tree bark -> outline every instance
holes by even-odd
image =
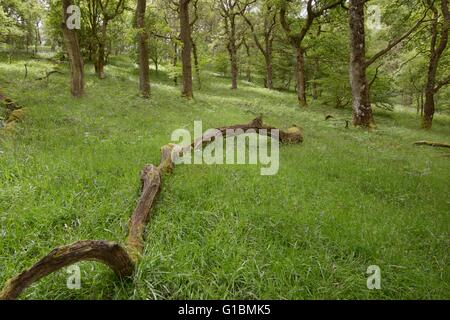
[[[69,17],[67,13],[67,8],[72,4],[70,0],[62,0],[63,19],[62,26],[63,35],[67,49],[68,53],[71,70],[71,92],[74,97],[79,97],[83,96],[84,92],[84,72],[83,59],[81,53],[77,35],[75,30],[69,30],[66,23]]]
[[[235,91],[238,87],[238,77],[239,71],[238,66],[237,53],[235,48],[230,48],[229,51],[230,56],[231,72],[232,84],[231,88]]]
[[[252,81],[251,72],[251,55],[250,46],[244,41],[243,43],[245,47],[246,51],[247,59],[246,74],[246,78],[248,82],[250,82]]]
[[[189,4],[191,0],[180,0],[179,5],[180,29],[180,37],[183,45],[181,54],[182,58],[182,75],[183,79],[182,90],[182,96],[189,99],[193,98],[192,66],[191,58],[192,48],[191,28],[189,14]]]
[[[200,89],[201,87],[201,80],[200,69],[198,53],[197,46],[195,42],[191,36],[192,49],[193,53],[195,70],[198,86]]]
[[[173,52],[172,65],[175,69],[177,67],[178,61],[178,44],[175,40],[173,43]],[[173,79],[175,86],[178,85],[178,78],[176,74]]]
[[[314,100],[318,100],[320,96],[320,92],[319,87],[317,82],[319,79],[320,65],[320,61],[319,57],[315,57],[314,60],[314,80],[312,83],[312,96]]]
[[[266,75],[266,85],[267,89],[272,90],[273,90],[274,86],[273,85],[273,67],[272,58],[272,54],[271,52],[266,55],[265,57],[266,69],[267,74]]]
[[[422,120],[422,127],[425,129],[431,129],[435,110],[435,95],[442,86],[436,83],[439,62],[448,44],[448,37],[450,25],[450,17],[448,5],[448,0],[441,0],[441,10],[444,20],[442,24],[441,32],[438,31],[438,23],[439,16],[438,9],[433,7],[434,17],[432,23],[432,33],[430,49],[430,57],[427,76],[427,80],[425,88],[425,93],[424,114]],[[437,44],[437,39],[440,35],[439,44]]]
[[[296,49],[296,67],[297,89],[297,94],[299,103],[301,107],[307,107],[308,103],[307,104],[306,91],[306,80],[305,71],[304,52],[303,48],[299,45],[297,45],[295,49]]]
[[[101,28],[101,35],[98,44],[98,50],[96,58],[97,58],[95,68],[97,76],[100,79],[105,79],[105,76],[104,67],[106,63],[105,54],[106,46],[107,28],[108,22],[104,21]]]
[[[237,43],[236,34],[236,13],[228,11],[231,8],[226,8],[226,5],[224,5],[223,13],[225,16],[225,30],[228,37],[227,49],[229,54],[230,63],[231,79],[231,89],[235,91],[238,87],[238,79],[239,73],[237,52],[239,47]]]
[[[373,114],[370,102],[369,87],[366,75],[365,45],[364,6],[365,0],[350,0],[349,13],[350,37],[350,66],[349,70],[350,74],[350,83],[352,91],[353,103],[353,123],[355,126],[370,127],[374,125],[374,121]]]
[[[238,88],[238,76],[239,72],[238,65],[237,51],[236,36],[236,30],[235,19],[233,16],[230,22],[230,37],[228,47],[228,49],[230,57],[231,75],[232,81],[232,89],[235,90]]]
[[[149,66],[148,37],[145,24],[146,0],[137,0],[136,17],[136,25],[138,29],[138,45],[139,67],[139,86],[140,94],[145,98],[150,98],[150,89]]]

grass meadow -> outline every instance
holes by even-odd
[[[152,98],[147,101],[137,96],[137,67],[126,57],[114,57],[106,70],[107,78],[102,81],[94,77],[91,65],[86,66],[86,97],[75,101],[69,94],[69,71],[65,65],[57,66],[64,74],[54,74],[47,80],[35,81],[56,66],[49,60],[28,60],[28,77],[24,79],[25,57],[11,61],[0,59],[2,92],[26,107],[26,118],[16,125],[12,133],[0,133],[0,287],[9,278],[36,262],[56,246],[89,239],[123,241],[127,231],[127,223],[139,195],[139,171],[145,164],[159,163],[160,147],[169,142],[172,131],[179,128],[193,129],[194,120],[202,120],[204,128],[246,123],[262,113],[266,123],[283,128],[296,124],[303,129],[305,139],[302,145],[281,145],[280,170],[276,176],[261,176],[258,165],[177,166],[173,175],[163,177],[163,186],[147,230],[146,248],[133,279],[120,282],[107,267],[91,262],[81,263],[81,290],[70,290],[65,286],[68,274],[64,269],[43,279],[25,291],[21,299],[449,299],[450,158],[443,157],[445,150],[411,145],[418,140],[450,142],[450,115],[436,115],[431,132],[419,129],[420,119],[412,109],[398,108],[393,112],[376,109],[377,130],[370,132],[355,128],[344,129],[344,121],[323,121],[329,112],[339,119],[349,119],[352,111],[326,108],[313,100],[309,109],[299,109],[295,93],[270,91],[242,81],[237,92],[230,91],[230,80],[204,72],[202,89],[196,88],[194,100],[188,101],[180,97],[179,90],[162,70],[157,74],[152,70]],[[371,265],[379,265],[382,276],[382,290],[368,290],[366,269]]]

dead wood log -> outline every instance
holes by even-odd
[[[155,198],[159,192],[161,184],[161,177],[160,170],[153,165],[147,165],[141,173],[142,193],[137,206],[134,211],[129,224],[129,232],[127,240],[127,247],[133,261],[137,261],[139,259],[139,255],[143,252],[144,244],[144,234],[145,228],[149,220],[151,211]]]
[[[129,222],[129,230],[126,242],[123,246],[114,242],[94,240],[76,242],[71,245],[56,248],[33,266],[12,279],[8,280],[0,294],[0,300],[6,300],[15,299],[29,286],[40,279],[60,269],[82,261],[97,261],[108,266],[121,278],[129,277],[133,274],[135,267],[144,249],[144,240],[145,228],[150,218],[153,205],[161,187],[162,173],[166,172],[170,173],[174,170],[173,153],[175,149],[175,144],[169,144],[161,147],[161,158],[159,166],[146,165],[141,173],[141,195]],[[260,116],[248,124],[219,128],[218,130],[226,135],[228,129],[243,129],[236,134],[244,133],[248,129],[253,129],[258,133],[272,135],[271,130],[276,128],[264,125]],[[303,136],[299,127],[294,127],[285,131],[279,131],[278,137],[282,143],[299,143],[303,141]],[[213,141],[211,136],[205,135],[190,145],[183,148],[181,152],[189,152],[198,145],[202,146]],[[262,128],[268,130],[263,132]]]
[[[266,135],[278,139],[282,143],[287,144],[291,143],[294,144],[303,142],[303,135],[300,128],[295,125],[293,127],[286,130],[281,130],[271,126],[263,125],[262,115],[249,123],[217,128],[197,139],[189,146],[183,147],[183,152],[187,152],[193,149],[196,150],[199,148],[203,147],[213,141],[217,136],[226,137],[232,137],[246,132],[251,130],[258,134]]]
[[[129,232],[126,246],[122,246],[116,243],[96,240],[78,242],[74,244],[57,248],[29,269],[23,272],[14,278],[8,281],[4,288],[0,293],[0,300],[7,300],[16,299],[20,294],[24,290],[33,283],[46,276],[60,269],[81,261],[98,261],[107,265],[120,277],[132,276],[134,269],[134,265],[139,259],[144,247],[144,237],[145,227],[149,219],[152,206],[156,196],[159,191],[161,183],[160,173],[159,169],[152,165],[146,165],[141,173],[142,194],[140,198],[129,223]]]
[[[425,141],[418,141],[413,143],[415,145],[422,145],[435,147],[450,148],[450,144],[442,143],[433,142]]]
[[[16,299],[24,289],[33,283],[46,276],[62,268],[81,261],[98,261],[107,265],[120,277],[124,277],[132,275],[134,266],[127,253],[121,246],[114,242],[102,241],[80,241],[71,245],[60,247],[55,249],[33,266],[7,282],[0,294],[0,299],[5,300],[9,300]]]

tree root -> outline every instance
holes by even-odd
[[[173,155],[175,147],[174,143],[161,147],[161,158],[159,166],[146,165],[141,172],[141,195],[129,222],[129,230],[125,246],[114,242],[94,240],[77,242],[73,244],[56,248],[30,268],[11,279],[7,281],[3,289],[0,293],[0,300],[9,300],[16,299],[29,286],[40,279],[60,269],[82,261],[97,261],[108,266],[122,279],[133,275],[135,268],[144,249],[144,240],[145,228],[150,218],[153,205],[161,187],[162,172],[172,173],[174,168]],[[275,128],[263,125],[262,118],[260,117],[247,124],[220,128],[217,129],[226,135],[228,129],[253,129],[258,133],[272,135],[270,130]],[[280,130],[277,136],[282,143],[301,143],[304,139],[299,127],[294,127],[285,131]],[[190,145],[180,149],[186,152],[213,141],[212,136],[205,135]],[[264,130],[268,130],[267,134]]]

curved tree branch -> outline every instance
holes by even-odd
[[[121,278],[130,277],[133,273],[136,265],[144,248],[144,238],[145,228],[151,216],[151,211],[156,198],[160,190],[161,182],[161,174],[166,171],[171,173],[174,167],[174,155],[175,145],[169,144],[161,148],[160,166],[146,165],[141,173],[141,182],[142,192],[136,207],[130,219],[128,236],[125,247],[114,242],[94,240],[77,242],[73,244],[56,248],[30,268],[8,281],[0,293],[0,300],[8,300],[15,299],[28,287],[35,282],[48,275],[63,268],[82,261],[97,261],[108,266]],[[272,135],[273,127],[263,125],[262,118],[260,117],[247,124],[225,127],[217,129],[226,134],[228,129],[244,129],[237,134],[243,133],[247,129],[254,129],[257,133]],[[278,139],[285,143],[299,143],[303,141],[303,137],[299,128],[294,127],[285,131],[279,131]],[[193,143],[181,149],[181,152],[190,152],[192,149],[214,141],[213,136],[205,135]]]
[[[0,293],[0,300],[10,300],[15,299],[31,284],[48,275],[63,268],[81,261],[98,261],[108,266],[120,277],[126,277],[132,275],[134,269],[134,265],[125,249],[118,244],[113,242],[103,241],[81,241],[70,245],[61,247],[55,249],[29,269],[8,281],[3,289]]]

